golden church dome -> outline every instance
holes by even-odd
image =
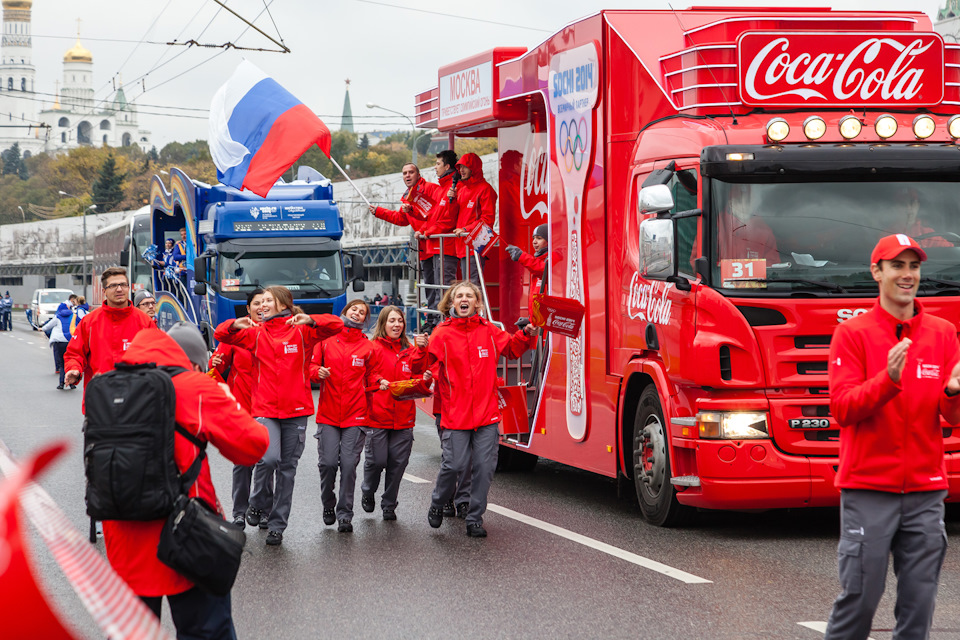
[[[81,44],[79,38],[78,38],[74,46],[65,53],[63,60],[65,62],[85,62],[92,63],[92,53]],[[11,0],[7,0],[8,3]]]

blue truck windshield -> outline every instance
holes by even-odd
[[[945,288],[960,288],[960,184],[953,182],[845,182],[766,184],[729,183],[715,180],[712,185],[711,205],[715,235],[712,242],[713,278],[719,289],[752,289],[777,294],[796,290],[875,295],[876,285],[869,271],[869,256],[879,237],[901,232],[917,239],[930,258],[922,270],[921,296],[943,294]]]
[[[294,298],[331,297],[342,293],[344,288],[343,273],[339,252],[273,252],[269,253],[251,251],[229,254],[221,254],[218,285],[222,291],[247,291],[256,286],[282,285],[294,292]]]

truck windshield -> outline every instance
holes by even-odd
[[[845,182],[758,184],[713,181],[710,207],[714,213],[713,278],[719,289],[752,289],[756,293],[806,292],[874,295],[877,287],[870,273],[870,254],[878,239],[888,234],[903,233],[916,239],[929,256],[921,271],[923,279],[919,295],[944,294],[948,288],[960,295],[960,184],[952,182]]]
[[[222,253],[220,260],[219,284],[222,291],[246,290],[258,286],[282,285],[293,291],[296,298],[328,297],[339,294],[344,289],[343,276],[339,253],[335,251],[329,252],[306,251],[302,252],[269,252],[246,251],[235,253]]]

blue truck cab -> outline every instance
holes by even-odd
[[[224,185],[211,186],[192,180],[177,168],[170,171],[170,190],[155,175],[151,188],[151,227],[153,243],[162,248],[169,238],[178,243],[178,269],[154,269],[154,279],[159,326],[164,329],[183,319],[197,324],[212,347],[213,329],[223,321],[245,316],[247,294],[259,287],[281,285],[291,290],[296,304],[309,314],[328,313],[339,314],[345,305],[348,288],[362,292],[364,273],[361,256],[342,251],[343,222],[330,181],[311,168],[300,167],[296,182],[275,184],[265,198]],[[186,237],[182,242],[180,229],[185,229]]]

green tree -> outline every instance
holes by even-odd
[[[15,175],[20,176],[22,180],[27,180],[29,176],[25,165],[22,158],[20,148],[18,143],[14,143],[10,148],[0,153],[0,158],[3,162],[3,166],[2,175]]]
[[[126,174],[117,172],[116,160],[111,152],[101,166],[97,180],[92,184],[92,197],[99,211],[114,211],[124,198],[123,182],[126,178]]]
[[[151,148],[148,154],[149,159],[154,162],[159,162],[159,153],[155,145],[151,147]]]
[[[361,137],[359,145],[360,149],[367,150],[370,148],[370,143],[368,135],[365,132]]]

